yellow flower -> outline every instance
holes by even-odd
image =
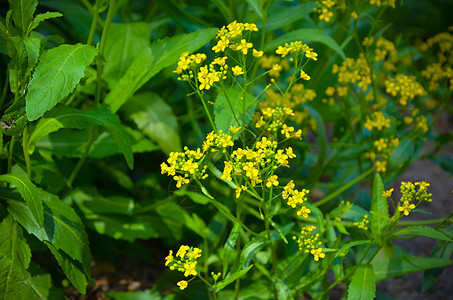
[[[375,166],[376,164],[376,171],[380,173],[382,173],[386,172],[386,166],[387,162],[385,161],[376,161]]]
[[[179,286],[180,290],[185,290],[183,289],[187,288],[188,284],[188,282],[184,280],[180,281],[176,284]]]
[[[374,141],[374,145],[379,153],[380,152],[384,149],[387,148],[387,144],[384,139],[385,138],[381,138],[378,140]]]
[[[225,51],[226,47],[228,47],[229,43],[229,41],[226,37],[222,36],[220,40],[216,43],[218,44],[211,49],[216,52],[216,53]]]
[[[279,64],[275,64],[274,66],[273,64],[272,70],[275,71],[281,71],[282,69],[282,68]]]
[[[166,263],[165,261],[165,266],[168,266],[172,261],[173,263],[174,258],[172,254],[174,253],[172,252],[174,251],[170,250],[169,254],[165,259]]]
[[[176,257],[180,257],[182,259],[184,258],[187,252],[190,248],[189,246],[185,245],[181,245],[178,251],[177,252]]]
[[[386,190],[384,191],[383,194],[384,197],[389,198],[392,196],[392,192],[394,191],[394,188],[390,188],[392,189]]]
[[[302,70],[301,69],[301,73],[300,77],[304,80],[308,80],[307,81],[311,79],[311,78],[307,73]]]
[[[272,176],[267,180],[266,187],[270,188],[272,185],[277,186],[279,185],[279,182],[277,181],[278,177],[277,175],[274,175]]]
[[[308,214],[311,213],[311,210],[305,206],[302,206],[300,210],[297,212],[297,216],[298,215],[300,216],[301,214],[304,218],[308,218]]]
[[[326,255],[322,252],[322,248],[317,248],[319,249],[312,249],[310,253],[313,255],[314,255],[314,259],[315,261],[319,261],[319,258],[324,258],[325,256]]]
[[[413,204],[409,204],[409,201],[405,200],[407,201],[404,201],[402,206],[398,206],[398,211],[403,212],[405,216],[409,215],[409,212],[415,208],[415,205]]]
[[[242,187],[237,186],[236,189],[236,198],[239,198],[241,193],[241,191],[245,191],[247,188],[246,186],[242,185],[240,186]]]
[[[253,56],[257,58],[259,58],[263,56],[263,51],[259,51],[255,49],[253,49]]]
[[[241,129],[240,125],[239,127],[236,127],[232,125],[230,125],[229,130],[230,132],[235,133],[239,132],[240,128]]]
[[[233,74],[236,76],[238,76],[242,74],[243,74],[243,70],[242,67],[241,67],[237,65],[237,66],[232,67]]]
[[[244,39],[242,39],[240,44],[237,46],[236,50],[239,51],[243,51],[241,52],[245,55],[248,53],[248,49],[253,47],[253,44],[248,42]]]
[[[358,15],[355,11],[351,13],[351,17],[352,17],[357,20],[358,19]]]
[[[172,178],[176,181],[177,181],[176,187],[179,188],[183,185],[189,183],[189,179],[178,175],[177,175]]]

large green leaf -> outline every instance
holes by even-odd
[[[232,274],[231,274],[221,281],[216,283],[213,287],[214,288],[217,293],[228,285],[232,283],[239,278],[245,275],[253,266],[254,265],[251,265],[246,268]]]
[[[68,255],[64,252],[55,248],[52,244],[46,242],[47,246],[55,258],[62,269],[66,276],[72,284],[80,293],[85,294],[86,292],[87,281],[86,276],[84,272],[83,267],[78,261],[74,260]]]
[[[151,139],[158,143],[162,150],[167,153],[174,151],[181,151],[182,149],[178,132],[177,131],[178,124],[175,116],[172,111],[171,107],[166,103],[157,95],[150,92],[134,95],[124,107],[124,110],[128,116],[136,125],[139,129]]]
[[[227,92],[227,96],[225,93],[219,93],[215,101],[214,112],[214,120],[217,130],[222,130],[223,132],[227,132],[230,125],[237,126],[242,126],[243,99],[243,93],[239,90],[235,89],[231,89]],[[254,96],[247,93],[245,96],[245,107],[246,111],[245,116],[245,127],[250,122],[256,109],[257,103]],[[228,101],[229,99],[230,103],[239,122],[238,125],[230,107]]]
[[[301,29],[287,33],[275,39],[271,42],[265,46],[264,51],[272,51],[276,49],[279,45],[283,45],[290,42],[301,40],[305,43],[308,42],[319,42],[324,44],[334,50],[344,59],[347,59],[342,49],[335,40],[318,29],[310,28],[304,28],[306,29]]]
[[[401,235],[414,234],[420,236],[424,236],[429,237],[440,240],[447,241],[451,242],[453,240],[441,232],[434,229],[430,227],[424,226],[407,226],[409,227],[394,232],[393,235]]]
[[[4,174],[0,176],[0,181],[7,182],[11,184],[17,188],[17,190],[25,201],[25,202],[33,217],[39,226],[43,226],[44,219],[43,206],[42,202],[41,202],[39,190],[36,187],[30,180],[29,178],[24,175],[20,174]]]
[[[413,141],[409,138],[404,138],[399,144],[393,151],[390,157],[389,162],[390,165],[397,167],[401,164],[405,163],[408,160],[413,157],[414,151],[414,146],[415,148]]]
[[[453,261],[448,259],[431,258],[421,257],[417,257],[409,255],[405,256],[381,260],[375,261],[372,264],[374,271],[377,282],[378,281],[385,279],[404,275],[410,273],[441,267],[447,266],[453,263]]]
[[[109,87],[113,88],[117,81],[122,77],[133,60],[138,54],[148,47],[149,47],[151,30],[150,24],[141,22],[135,23],[113,23],[110,27],[105,47],[104,56],[106,61],[104,65],[103,72],[105,80],[109,83]]]
[[[236,244],[237,239],[239,235],[241,228],[240,224],[238,223],[234,223],[233,227],[227,240],[224,245],[223,256],[223,275],[225,276],[227,271],[228,265],[230,261],[232,253]]]
[[[161,70],[177,62],[181,54],[185,51],[192,52],[198,49],[207,43],[217,34],[217,28],[209,28],[192,33],[180,35],[158,41],[154,43],[149,47],[145,48],[142,53],[135,58],[126,72],[124,76],[120,79],[118,83],[105,98],[105,103],[109,105],[111,110],[115,112],[144,84]]]
[[[12,16],[14,23],[16,27],[23,36],[26,32],[30,23],[32,22],[34,13],[38,2],[37,0],[9,0],[10,7],[12,10]]]
[[[49,299],[50,289],[52,285],[52,281],[51,276],[50,274],[42,274],[30,278],[28,279],[28,283],[29,283],[31,287],[39,297],[39,299]]]
[[[84,213],[112,214],[117,214],[132,215],[135,204],[133,199],[119,196],[104,197],[100,196],[92,196],[80,190],[77,189],[72,192],[70,197],[72,201],[74,201]]]
[[[39,189],[41,200],[42,198],[44,209],[44,227],[39,226],[33,217],[29,209],[24,202],[13,198],[8,198],[7,202],[8,206],[8,212],[13,216],[16,221],[26,229],[28,233],[35,235],[41,241],[46,241],[53,245],[56,249],[61,250],[77,261],[81,263],[86,274],[90,274],[91,270],[91,257],[87,235],[85,231],[83,223],[73,209],[60,200],[57,196],[48,193]]]
[[[273,282],[275,287],[277,291],[277,295],[279,300],[290,300],[294,299],[291,290],[288,286],[286,282],[283,278],[275,277],[277,278],[273,278]]]
[[[313,10],[317,5],[313,2],[306,3],[300,4],[296,6],[290,6],[283,9],[276,10],[276,13],[269,12],[269,16],[266,23],[266,30],[273,30],[281,28],[287,24],[291,24],[308,16]]]
[[[105,108],[96,108],[88,110],[80,110],[68,107],[59,107],[48,113],[45,117],[40,120],[31,134],[29,140],[29,151],[33,152],[35,145],[45,136],[62,128],[66,128],[81,129],[98,125],[103,127],[110,132],[116,143],[118,151],[123,154],[130,169],[133,169],[133,154],[131,146],[133,143],[133,139],[128,133],[125,128],[121,123],[118,117]]]
[[[442,241],[438,241],[437,246],[433,250],[430,256],[436,258],[449,259],[453,252],[453,242]],[[422,290],[424,292],[430,289],[434,284],[440,276],[444,268],[434,268],[436,269],[431,269],[424,272]],[[443,228],[446,235],[452,236],[453,232],[447,228]]]
[[[369,265],[361,265],[356,271],[352,278],[352,280],[348,288],[348,300],[370,300],[374,299],[376,290],[376,285],[375,276],[373,268]]]
[[[20,77],[25,78],[29,76],[34,67],[38,61],[40,46],[40,39],[33,37],[28,37],[23,39],[18,36],[13,36],[15,37],[10,38],[14,45],[16,52],[17,62],[17,66],[21,72]]]
[[[23,235],[23,231],[22,229],[11,216],[7,216],[0,224],[0,299],[40,299],[27,282],[27,280],[30,276],[27,270],[30,263],[31,255],[30,249]]]
[[[371,231],[376,240],[380,241],[385,232],[388,225],[389,217],[387,198],[383,196],[384,186],[381,178],[379,174],[380,173],[376,173],[374,180],[373,188],[372,192],[371,213],[370,219],[371,225]]]
[[[87,66],[91,64],[98,52],[95,48],[89,45],[78,44],[76,45],[69,45],[65,44],[49,50],[42,55],[31,80],[26,97],[26,110],[28,120],[32,121],[37,119],[44,115],[44,113],[52,108],[66,97],[71,92],[72,92],[80,80],[84,75],[84,71]]]

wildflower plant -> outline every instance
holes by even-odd
[[[344,299],[374,299],[378,281],[424,270],[423,289],[429,289],[440,275],[436,269],[452,264],[447,250],[452,241],[451,216],[421,221],[413,219],[438,203],[427,178],[400,182],[400,176],[419,158],[431,159],[451,173],[450,158],[440,150],[451,142],[451,136],[435,126],[443,114],[450,113],[453,88],[452,26],[427,36],[396,34],[398,26],[390,26],[391,11],[401,12],[401,2],[392,0],[240,1],[156,1],[141,9],[142,1],[92,0],[49,4],[35,0],[9,1],[10,9],[0,20],[1,86],[0,101],[0,297],[9,299],[62,298],[101,290],[98,278],[100,261],[115,261],[118,268],[127,260],[117,258],[128,255],[158,268],[152,290],[130,293],[103,291],[114,300],[134,297],[232,299],[328,299],[336,285],[347,286]],[[394,239],[411,239],[420,235],[438,240],[430,258],[409,254],[393,244]],[[143,247],[141,241],[153,239],[150,249]],[[149,270],[137,263],[131,267]]]

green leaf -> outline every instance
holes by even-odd
[[[319,42],[324,44],[329,47],[335,51],[344,59],[346,59],[344,52],[334,39],[322,32],[321,30],[312,28],[304,28],[306,29],[301,29],[287,33],[275,39],[270,43],[265,46],[264,51],[271,51],[275,49],[280,45],[298,40],[302,40],[304,43],[309,42]]]
[[[28,33],[32,31],[39,26],[40,23],[46,20],[56,18],[64,16],[61,13],[57,12],[44,12],[46,13],[36,15],[34,19],[30,25],[28,29]]]
[[[68,107],[59,107],[48,113],[48,114],[39,121],[34,130],[30,135],[28,148],[32,154],[36,144],[47,135],[60,129],[61,128],[67,128],[80,129],[90,127],[97,125],[104,127],[113,137],[116,143],[118,151],[123,154],[130,169],[133,169],[133,153],[130,145],[133,144],[133,139],[128,133],[125,128],[121,123],[118,117],[105,108],[96,108],[88,110],[80,110]]]
[[[0,224],[0,299],[39,299],[29,284],[27,284],[27,280],[30,276],[27,270],[30,263],[31,255],[31,251],[23,235],[23,230],[14,220],[11,216],[7,216]]]
[[[385,279],[404,275],[410,273],[441,267],[444,267],[453,264],[453,261],[448,259],[431,258],[421,257],[417,257],[409,255],[393,258],[375,261],[372,264],[376,278],[376,281],[384,280]]]
[[[223,258],[223,275],[225,276],[227,271],[228,265],[231,258],[231,255],[233,251],[236,244],[237,239],[239,235],[241,228],[240,224],[236,223],[234,223],[234,225],[227,240],[224,245]]]
[[[359,240],[357,241],[353,241],[346,244],[341,247],[340,250],[337,251],[336,255],[337,257],[342,256],[347,254],[348,250],[352,247],[359,245],[362,245],[371,243],[371,241],[369,240]]]
[[[251,7],[255,12],[260,19],[263,19],[263,8],[260,0],[246,0],[247,4],[248,2],[249,7]]]
[[[83,223],[73,209],[60,200],[57,196],[53,195],[42,190],[39,190],[41,200],[43,201],[44,213],[44,227],[38,225],[32,216],[31,212],[24,202],[14,199],[7,199],[8,211],[20,225],[24,227],[29,234],[33,234],[41,241],[46,241],[52,244],[56,249],[61,250],[77,261],[81,263],[86,274],[91,274],[91,257],[87,235],[85,231]]]
[[[267,20],[266,25],[266,30],[270,31],[284,27],[286,25],[291,24],[308,16],[313,10],[317,5],[313,2],[304,3],[296,6],[296,7],[292,6],[277,10],[275,14],[270,14]]]
[[[12,10],[12,16],[14,23],[16,27],[23,36],[26,34],[26,31],[30,23],[32,22],[34,13],[38,2],[37,0],[9,0],[10,7]]]
[[[0,176],[0,181],[7,182],[16,187],[18,191],[24,200],[34,219],[41,228],[43,226],[44,218],[43,205],[41,201],[39,191],[29,178],[24,175],[20,174],[4,174]]]
[[[18,36],[13,36],[15,37],[10,38],[14,45],[16,52],[17,62],[17,66],[21,72],[19,80],[27,78],[31,73],[38,61],[39,54],[40,48],[40,39],[33,37],[28,37],[23,39]]]
[[[376,286],[375,277],[374,271],[372,267],[368,265],[361,265],[356,271],[352,278],[351,284],[349,285],[348,292],[348,300],[370,300],[374,299],[376,290]]]
[[[429,237],[440,240],[448,241],[452,241],[453,240],[441,232],[434,229],[430,227],[424,226],[409,226],[405,228],[394,232],[393,235],[401,235],[414,234],[420,236],[424,236]]]
[[[275,278],[274,277],[273,282],[277,291],[278,299],[281,300],[290,300],[295,298],[292,295],[291,290],[288,286],[283,278]]]
[[[409,138],[404,138],[399,144],[393,151],[390,157],[389,162],[390,165],[397,167],[401,164],[402,164],[409,160],[413,156],[414,152],[414,145],[413,141]]]
[[[42,274],[30,278],[28,279],[28,283],[29,283],[31,287],[39,297],[41,299],[49,299],[50,289],[52,285],[52,281],[51,276],[50,274]]]
[[[55,258],[62,269],[66,276],[74,287],[82,294],[86,293],[87,280],[84,272],[83,267],[78,261],[74,260],[68,255],[64,252],[55,248],[53,245],[47,242],[45,243]]]
[[[122,292],[112,291],[108,291],[104,292],[106,295],[114,300],[161,300],[160,294],[156,292],[151,292],[150,290],[146,290],[144,291]]]
[[[217,293],[228,285],[232,283],[239,278],[246,274],[253,266],[254,265],[251,265],[246,268],[232,274],[231,274],[223,280],[219,282],[218,282],[212,287],[214,288]]]
[[[21,96],[16,100],[7,108],[2,117],[2,119],[4,126],[1,126],[0,128],[6,135],[13,136],[18,136],[23,133],[24,127],[27,123],[27,118],[25,112],[25,100],[24,96]]]
[[[149,47],[151,30],[150,24],[142,22],[138,22],[136,23],[112,23],[109,30],[104,52],[105,62],[103,70],[104,78],[108,83],[110,88],[113,89],[115,85],[124,74],[129,66],[137,55],[145,49]]]
[[[436,258],[449,259],[453,252],[453,242],[438,241],[438,245],[434,248],[430,256]],[[440,276],[444,268],[434,268],[436,269],[431,269],[424,272],[422,290],[424,292],[430,289],[434,284]]]
[[[131,98],[123,108],[129,119],[133,121],[140,130],[152,140],[158,143],[162,150],[166,153],[174,151],[182,151],[180,139],[177,130],[178,126],[176,118],[172,111],[171,107],[166,103],[158,95],[148,92],[136,95]]]
[[[89,45],[78,44],[76,45],[67,45],[65,44],[49,50],[42,55],[31,80],[26,97],[26,110],[28,120],[33,121],[43,116],[45,112],[49,110],[64,99],[70,92],[72,92],[80,80],[84,75],[85,68],[91,64],[98,52],[95,48]]]
[[[112,214],[117,214],[132,215],[134,210],[135,204],[133,199],[119,196],[104,197],[100,196],[93,196],[89,195],[78,189],[77,189],[72,192],[70,196],[71,200],[75,202],[84,213]]]
[[[215,101],[214,112],[214,119],[217,130],[221,130],[224,132],[228,132],[228,128],[232,125],[237,126],[242,126],[243,99],[241,99],[243,95],[242,91],[233,88],[227,91],[228,98],[226,97],[225,93],[219,93]],[[247,93],[245,96],[246,105],[245,106],[246,111],[245,116],[245,127],[250,122],[252,118],[257,106],[257,102],[252,94]],[[228,103],[228,100],[233,108],[235,114],[240,124],[237,124],[236,120],[230,107]]]
[[[210,28],[208,29],[200,30],[193,33],[179,35],[154,42],[150,47],[145,48],[134,60],[129,67],[124,76],[120,79],[118,83],[105,98],[105,103],[108,104],[112,112],[116,112],[136,91],[161,70],[177,62],[181,54],[185,51],[191,53],[204,45],[208,42],[217,34],[217,28]]]
[[[371,231],[376,240],[380,241],[382,236],[384,235],[389,221],[389,216],[387,198],[383,196],[384,186],[381,178],[379,174],[380,173],[376,173],[373,186],[372,194],[371,211],[377,213],[371,213],[370,219],[370,223]]]

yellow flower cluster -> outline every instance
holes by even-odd
[[[351,58],[347,58],[342,64],[341,66],[334,64],[332,70],[333,75],[338,73],[338,83],[348,84],[349,83],[353,84],[357,83],[357,87],[363,90],[363,92],[367,91],[369,86],[372,82],[370,69],[366,59],[362,52],[360,53],[359,58],[355,59]]]
[[[283,192],[282,193],[282,198],[286,200],[287,200],[287,205],[292,207],[293,208],[298,208],[297,215],[301,215],[306,218],[307,218],[309,213],[311,213],[311,210],[304,205],[303,204],[307,199],[307,195],[309,194],[309,190],[305,189],[303,189],[300,191],[296,189],[293,180],[291,180],[284,188]]]
[[[315,2],[319,6],[314,11],[319,14],[319,20],[324,21],[328,23],[330,21],[334,14],[333,14],[332,10],[336,3],[336,1],[332,0],[322,0],[318,1]]]
[[[161,165],[161,174],[168,174],[168,176],[173,176],[173,179],[177,182],[175,187],[179,188],[183,185],[189,183],[191,178],[200,179],[204,179],[208,176],[205,172],[207,167],[208,166],[200,167],[200,161],[204,154],[204,150],[202,153],[198,147],[196,150],[189,150],[186,146],[183,152],[171,152],[168,159],[166,164],[164,161]]]
[[[269,75],[269,76],[277,78],[280,76],[280,72],[283,70],[287,71],[288,69],[289,71],[289,65],[287,60],[275,55],[263,55],[259,62],[260,66],[264,69],[270,70]],[[282,68],[279,69],[275,69],[273,68],[277,65]]]
[[[368,158],[373,162],[375,162],[377,172],[386,172],[387,161],[393,151],[399,144],[399,139],[395,137],[389,140],[388,138],[381,138],[374,141],[373,146],[374,144],[374,149],[364,155]],[[380,160],[375,161],[378,157]]]
[[[427,187],[431,186],[429,183],[423,181],[419,182],[414,182],[416,183],[408,182],[401,182],[400,189],[401,193],[401,197],[400,202],[398,206],[398,211],[403,213],[405,216],[409,215],[409,212],[416,208],[422,201],[433,202],[430,198],[433,194],[427,192]],[[420,187],[416,190],[416,186]],[[414,202],[418,202],[415,205]]]
[[[366,213],[363,218],[360,222],[355,222],[354,221],[353,226],[357,226],[359,229],[368,230],[368,225],[370,222],[368,218],[368,216]]]
[[[416,80],[415,76],[410,76],[403,74],[396,74],[395,78],[391,78],[385,82],[386,92],[394,97],[399,97],[399,105],[406,106],[409,99],[413,99],[417,96],[423,96],[427,94],[423,87]]]
[[[380,111],[375,111],[377,112],[373,112],[372,116],[366,116],[366,120],[364,126],[367,129],[371,131],[375,128],[379,131],[380,131],[384,128],[390,128],[391,120],[386,118],[382,112]]]
[[[223,149],[234,145],[233,138],[234,137],[225,133],[221,130],[220,129],[218,134],[213,131],[211,132],[207,135],[202,147],[203,151],[204,152],[205,152],[209,149],[211,149],[211,151],[223,150]]]
[[[228,48],[234,51],[242,52],[243,55],[246,55],[253,46],[253,44],[247,41],[247,39],[242,38],[244,30],[249,32],[258,31],[256,24],[252,23],[239,23],[235,21],[225,26],[227,27],[223,26],[218,32],[216,37],[218,41],[216,45],[211,49],[216,53],[223,52]],[[254,48],[252,52],[255,57],[260,57],[262,54],[262,52],[255,49]]]
[[[265,137],[261,137],[263,138],[255,144],[255,150],[247,148],[246,149],[238,148],[232,152],[230,161],[224,161],[224,169],[221,178],[229,181],[233,181],[232,176],[244,176],[250,180],[250,185],[255,186],[263,181],[262,176],[267,176],[266,170],[273,172],[276,169],[280,166],[290,167],[287,160],[296,157],[291,147],[286,148],[285,150],[277,149],[277,141],[272,141]],[[271,175],[267,180],[266,185],[267,187],[276,186],[279,184],[277,175]],[[246,186],[242,186],[236,189],[236,197],[240,196],[241,191],[246,190]]]
[[[296,41],[288,43],[287,44],[286,42],[284,46],[279,45],[275,52],[283,58],[290,54],[291,54],[294,59],[298,59],[299,55],[305,55],[306,58],[312,60],[317,61],[317,58],[318,54],[311,48],[307,45],[302,43],[302,41]]]
[[[180,57],[178,62],[176,70],[172,72],[182,75],[178,78],[178,80],[187,81],[191,78],[193,78],[193,74],[195,69],[205,60],[206,60],[206,55],[204,54],[193,54],[189,56],[189,52],[183,52]]]
[[[332,87],[330,86],[326,88],[325,93],[326,98],[324,98],[320,101],[323,103],[325,103],[331,106],[335,104],[335,96],[338,96],[336,97],[341,98],[347,95],[348,91],[348,87],[346,86]]]
[[[319,261],[320,258],[324,258],[325,254],[319,246],[323,243],[319,241],[319,233],[313,236],[313,231],[317,228],[312,225],[307,225],[302,228],[299,237],[293,236],[293,240],[297,242],[299,246],[299,250],[305,253],[311,253],[313,256],[315,261]]]
[[[170,250],[169,254],[165,259],[165,266],[167,266],[172,270],[176,270],[183,273],[185,277],[194,276],[198,274],[196,270],[197,260],[201,255],[202,250],[198,248],[194,247],[190,247],[186,245],[181,245],[175,256],[173,256],[173,252],[174,251]],[[177,284],[182,291],[188,286],[188,282],[185,280],[181,280]]]
[[[370,4],[372,5],[379,6],[392,6],[390,7],[395,8],[395,0],[370,0]]]
[[[256,123],[256,128],[260,128],[266,125],[265,130],[275,133],[279,131],[283,135],[287,138],[294,138],[301,139],[302,131],[301,129],[295,131],[294,127],[286,125],[284,122],[286,118],[291,116],[295,116],[294,112],[291,108],[278,106],[274,108],[268,107],[261,110],[261,116]]]

